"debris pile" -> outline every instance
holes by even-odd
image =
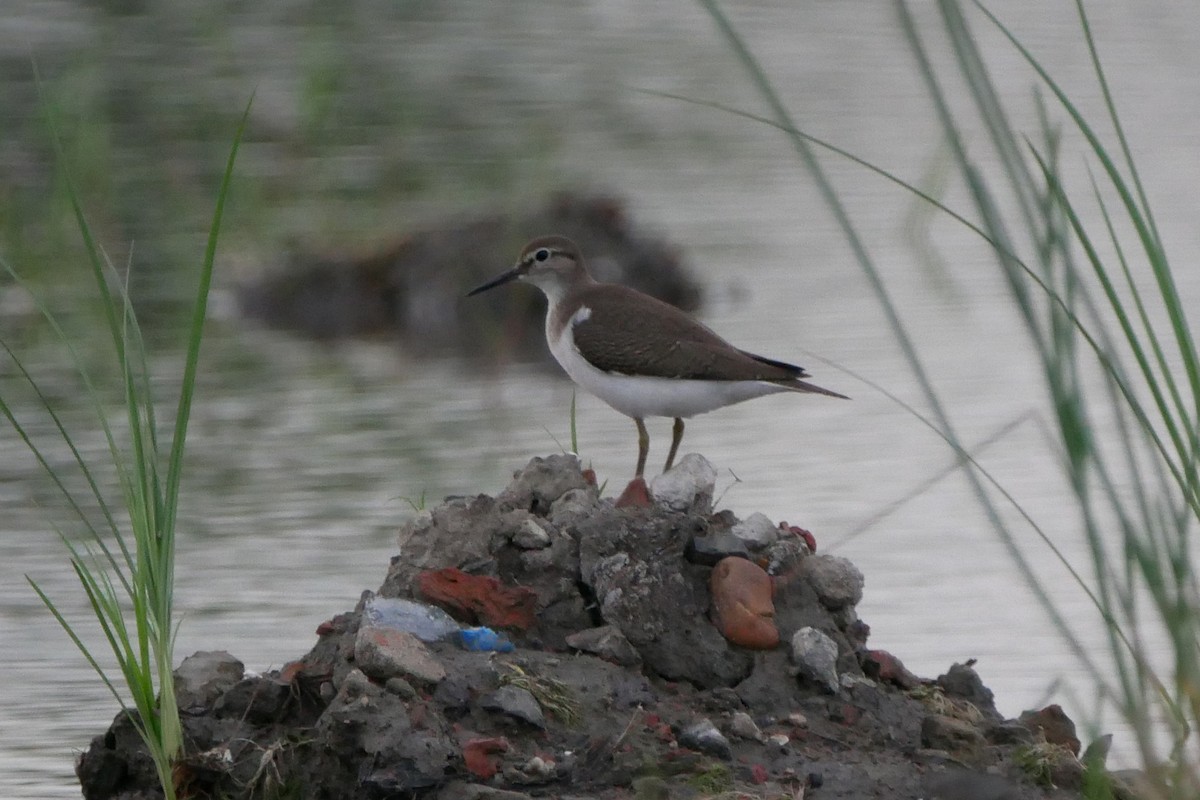
[[[676,465],[670,502],[623,509],[600,497],[592,477],[572,455],[533,459],[498,496],[454,497],[405,524],[384,583],[351,610],[321,624],[313,650],[280,670],[255,676],[227,652],[196,653],[179,666],[177,690],[188,749],[176,772],[186,797],[433,798],[440,800],[517,800],[531,796],[693,798],[738,791],[753,797],[1061,798],[1076,796],[1084,773],[1071,723],[1055,708],[1005,721],[970,665],[955,665],[935,681],[912,676],[892,654],[867,648],[868,627],[854,611],[864,589],[863,575],[848,560],[818,553],[811,533],[753,514],[743,520],[712,508],[712,485],[677,485],[716,474],[693,454]],[[154,796],[155,773],[131,722],[122,713],[79,759],[78,774],[90,800]]]

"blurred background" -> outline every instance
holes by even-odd
[[[316,626],[382,582],[400,524],[448,494],[497,492],[528,458],[568,448],[572,386],[532,348],[497,346],[495,336],[430,354],[420,334],[317,337],[277,329],[241,312],[246,287],[300,282],[310,264],[360,264],[434,230],[456,252],[472,219],[527,219],[563,193],[603,193],[637,241],[657,243],[697,286],[700,318],[744,349],[805,365],[820,384],[853,396],[853,403],[777,395],[691,421],[682,451],[703,453],[720,469],[720,504],[743,517],[755,511],[813,530],[820,550],[850,557],[867,576],[860,616],[872,626],[872,641],[927,677],[970,657],[1008,715],[1053,699],[1081,722],[1098,712],[1090,689],[957,476],[935,481],[953,460],[945,445],[898,405],[837,369],[841,364],[915,403],[918,394],[865,281],[787,141],[770,127],[658,92],[764,113],[753,88],[703,10],[690,2],[495,3],[480,0],[184,3],[179,0],[5,0],[0,18],[0,253],[66,321],[88,368],[105,369],[90,280],[49,130],[48,108],[88,217],[113,263],[125,271],[155,354],[151,367],[167,409],[184,360],[179,349],[221,173],[242,109],[255,96],[225,219],[184,478],[178,565],[179,654],[226,648],[257,670],[281,666],[313,645]],[[980,457],[1078,565],[1087,563],[1043,420],[1043,388],[992,257],[970,233],[859,166],[823,155],[967,444],[992,439]],[[10,427],[0,430],[0,630],[8,707],[0,718],[0,796],[78,797],[72,757],[109,723],[118,708],[22,578],[34,576],[86,631],[86,609],[53,526],[75,535],[56,492]],[[966,209],[910,55],[889,4],[773,1],[737,4],[730,12],[802,127]],[[1165,241],[1177,258],[1200,250],[1194,188],[1200,180],[1200,34],[1191,0],[1090,7],[1093,28]],[[104,458],[104,441],[64,349],[39,321],[35,303],[0,278],[0,332],[33,370],[88,456]],[[1072,3],[1009,0],[996,10],[1089,113],[1102,109]],[[458,294],[511,264],[521,244],[511,226],[469,261],[427,259],[420,279],[442,287],[437,328],[538,302],[529,286],[477,305]],[[631,422],[592,398],[578,396],[579,451],[614,495],[633,473],[637,442]],[[977,20],[979,38],[1016,117],[1034,122],[1033,76],[996,31]],[[0,357],[0,391],[65,470],[69,457],[9,359]],[[1103,634],[1090,608],[1030,532],[1027,544],[1082,636],[1101,648]],[[662,463],[670,424],[651,421],[651,466]],[[1177,274],[1184,296],[1200,299],[1197,270]],[[1067,136],[1066,172],[1087,178]],[[930,8],[917,7],[929,37],[940,34]]]

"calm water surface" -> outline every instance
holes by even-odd
[[[893,651],[919,674],[932,675],[971,657],[1006,715],[1054,699],[1082,720],[1094,711],[1089,683],[1055,634],[959,477],[940,480],[867,528],[862,526],[943,470],[950,458],[945,446],[902,408],[815,357],[845,365],[910,401],[919,395],[868,288],[786,144],[773,132],[720,113],[635,92],[646,87],[759,109],[750,90],[701,12],[689,4],[594,3],[570,10],[532,4],[498,13],[490,3],[458,2],[455,15],[430,23],[435,36],[396,67],[416,71],[503,69],[523,88],[516,95],[492,97],[482,76],[467,101],[512,106],[538,118],[558,147],[531,167],[530,189],[586,178],[628,196],[637,218],[680,243],[712,294],[703,318],[744,348],[805,364],[822,384],[854,396],[852,403],[777,395],[692,420],[683,449],[703,453],[721,469],[722,505],[743,516],[756,511],[812,529],[822,549],[850,557],[867,575],[860,615],[872,626],[872,644]],[[371,344],[319,347],[225,319],[214,320],[195,408],[180,528],[177,607],[183,616],[178,653],[227,648],[256,670],[282,665],[312,647],[316,625],[380,584],[412,500],[501,489],[514,469],[568,441],[569,383],[532,366],[482,376],[463,362],[414,362],[392,348]],[[965,441],[980,441],[1024,414],[1045,420],[1039,377],[990,258],[960,229],[943,221],[918,223],[911,200],[858,169],[829,159],[828,166],[866,236]],[[86,627],[86,615],[54,529],[53,494],[9,430],[0,435],[0,616],[6,707],[0,718],[0,797],[77,797],[71,760],[111,719],[117,708],[23,581],[31,574]],[[938,139],[891,12],[883,4],[758,3],[736,18],[807,129],[918,181],[939,163]],[[1099,7],[1093,20],[1167,244],[1183,264],[1200,248],[1193,189],[1200,179],[1200,133],[1195,78],[1200,72],[1200,34],[1190,0],[1169,0],[1133,11]],[[984,462],[1078,564],[1087,561],[1046,434],[1031,420],[985,451]],[[1069,3],[1007,2],[1002,11],[1086,105],[1095,101]],[[591,398],[578,398],[581,454],[613,488],[629,477],[637,449],[632,423]],[[1032,534],[1021,529],[1021,542],[1097,654],[1103,641],[1094,616]],[[980,32],[1002,72],[1002,90],[1024,101],[1031,78],[991,32]],[[66,3],[26,3],[21,20],[50,49]],[[103,447],[69,377],[52,381],[93,455]],[[652,420],[652,464],[662,459],[670,425]],[[264,104],[288,102],[277,73],[260,88]],[[154,373],[168,382],[182,359],[164,355]],[[1196,269],[1178,275],[1189,298],[1200,299]],[[944,261],[943,274],[929,268],[928,241]],[[281,33],[264,27],[256,33],[269,46]],[[946,197],[961,205],[962,190],[951,185]],[[49,432],[31,408],[22,417]],[[496,253],[498,270],[515,254]],[[348,39],[345,47],[382,46]]]

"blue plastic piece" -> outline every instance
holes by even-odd
[[[472,651],[489,651],[503,653],[511,652],[515,649],[513,643],[503,634],[486,627],[476,627],[474,628],[464,628],[459,631],[460,641],[464,649]]]

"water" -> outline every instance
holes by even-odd
[[[308,41],[343,40],[350,52],[475,122],[470,132],[421,128],[408,144],[443,181],[406,206],[406,220],[476,202],[457,161],[525,153],[498,178],[518,201],[581,177],[629,197],[637,219],[679,241],[712,294],[704,320],[746,349],[805,364],[822,384],[854,396],[851,404],[815,397],[772,396],[692,420],[682,450],[702,452],[721,469],[722,504],[743,516],[756,511],[812,529],[822,550],[849,556],[868,577],[860,614],[872,627],[872,641],[926,676],[971,657],[1007,715],[1053,699],[1079,718],[1092,711],[1091,684],[1045,618],[959,476],[938,482],[852,539],[851,533],[947,466],[947,447],[896,404],[810,355],[845,365],[919,406],[919,394],[876,304],[811,184],[778,134],[735,117],[633,91],[653,88],[756,110],[761,106],[704,15],[689,3],[496,6],[465,1],[396,15],[365,1],[339,22],[304,21]],[[424,498],[502,489],[511,471],[567,442],[571,385],[536,366],[481,376],[468,363],[413,361],[391,346],[357,343],[323,348],[223,319],[212,325],[194,417],[181,513],[177,607],[184,616],[178,653],[225,648],[259,671],[300,656],[314,643],[316,626],[382,582],[398,528]],[[825,159],[876,257],[965,442],[977,442],[1030,411],[1046,419],[1039,378],[993,263],[965,231],[939,218],[926,228],[906,195],[842,161]],[[31,574],[86,627],[87,616],[53,528],[52,492],[8,431],[0,435],[0,626],[8,707],[0,722],[0,796],[77,797],[71,760],[118,710],[22,579]],[[885,5],[758,3],[735,17],[806,129],[919,182],[938,164],[938,136],[890,10]],[[1166,242],[1181,263],[1200,246],[1192,188],[1200,177],[1196,92],[1200,42],[1186,0],[1143,9],[1095,8],[1093,23]],[[269,258],[290,224],[309,224],[348,247],[361,245],[356,226],[397,226],[394,206],[347,223],[362,198],[346,190],[347,174],[371,173],[375,150],[358,144],[359,160],[336,152],[338,186],[242,215],[226,245],[225,280]],[[985,450],[985,463],[1078,565],[1087,563],[1071,506],[1042,430],[1030,421]],[[259,77],[260,109],[286,121],[314,54],[297,45],[284,2],[222,21],[240,76]],[[1004,16],[1090,109],[1097,103],[1069,3],[1006,2]],[[632,423],[589,397],[578,397],[580,452],[613,491],[630,475],[637,449]],[[26,35],[44,59],[76,53],[100,18],[71,16],[72,3],[28,2],[1,24],[7,53]],[[1032,534],[1020,529],[1020,542],[1090,648],[1103,652],[1094,614]],[[1032,79],[993,32],[980,29],[1007,96],[1025,98]],[[70,379],[50,373],[71,423],[94,431]],[[453,157],[432,143],[457,136],[504,143],[488,154],[469,147]],[[651,420],[652,466],[665,454],[670,424]],[[167,354],[153,368],[164,383],[179,369],[180,357]],[[1190,299],[1200,296],[1195,269],[1177,275]],[[354,104],[370,108],[370,87],[348,85]],[[249,163],[276,179],[260,146]],[[923,256],[931,245],[946,263],[943,276]],[[339,139],[336,113],[323,122],[330,143]],[[209,83],[237,99],[243,86]],[[102,453],[102,439],[86,435],[88,452]],[[950,186],[946,199],[963,206],[962,189]],[[321,168],[324,150],[315,145],[309,163]],[[195,230],[179,233],[197,253]],[[516,254],[497,253],[498,269]]]

